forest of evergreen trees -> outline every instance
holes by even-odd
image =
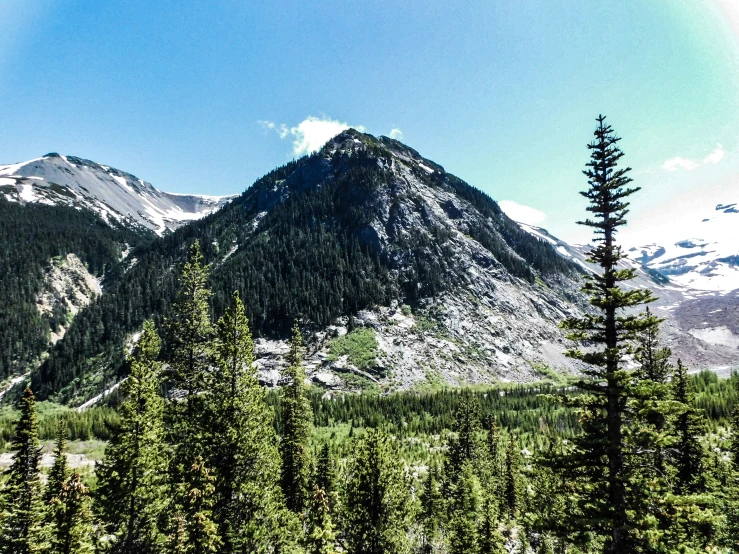
[[[72,419],[58,418],[54,464],[43,483],[39,469],[40,422],[32,389],[25,390],[12,439],[13,460],[0,495],[0,553],[232,553],[389,554],[412,553],[486,554],[736,552],[739,544],[739,409],[735,406],[737,378],[722,382],[706,373],[690,379],[687,368],[659,343],[659,319],[642,307],[652,299],[650,291],[620,286],[634,277],[634,270],[616,266],[623,255],[615,240],[616,231],[626,223],[627,200],[634,192],[613,130],[599,116],[587,171],[590,218],[582,223],[596,229],[596,244],[589,257],[603,269],[585,282],[594,311],[562,322],[577,347],[566,354],[586,362],[588,368],[572,389],[513,389],[504,395],[466,390],[384,397],[365,395],[332,399],[312,395],[306,383],[300,326],[294,321],[283,384],[275,398],[257,384],[248,309],[236,291],[220,319],[213,321],[207,268],[197,240],[179,277],[170,315],[158,325],[148,320],[129,362],[103,460],[96,467],[93,485],[67,466],[64,453]],[[401,454],[401,436],[432,435],[450,427],[443,444],[425,467],[410,466]],[[347,450],[310,442],[314,428],[346,420],[353,424]],[[518,422],[511,413],[529,414]],[[636,367],[624,368],[627,356]]]
[[[147,235],[133,232],[122,227],[114,228],[104,222],[94,213],[69,207],[38,204],[23,205],[8,201],[3,196],[0,201],[0,327],[3,331],[0,335],[0,381],[35,362],[48,345],[51,331],[58,332],[60,324],[67,324],[68,312],[58,308],[51,313],[42,315],[37,308],[36,301],[40,293],[45,290],[44,281],[50,260],[75,253],[93,275],[100,277],[117,263],[125,242],[132,246],[145,241]]]

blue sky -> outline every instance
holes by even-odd
[[[622,145],[643,193],[635,199],[634,220],[652,221],[666,198],[699,196],[713,186],[735,191],[739,182],[739,10],[733,0],[574,0],[398,1],[249,2],[0,0],[4,24],[0,44],[0,163],[18,162],[52,151],[81,156],[134,173],[166,191],[223,194],[242,191],[265,172],[317,146],[327,133],[344,125],[361,126],[374,135],[395,133],[405,142],[524,217],[536,221],[567,240],[583,240],[584,234],[572,223],[582,215],[583,166],[596,115],[604,112],[624,139]],[[512,202],[534,209],[521,212]]]

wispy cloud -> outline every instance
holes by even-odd
[[[698,160],[680,157],[675,157],[667,160],[661,167],[668,171],[673,171],[682,170],[691,171],[706,165],[715,165],[722,161],[725,156],[725,152],[722,145],[718,144],[716,148],[702,160]]]
[[[538,226],[542,224],[547,218],[546,214],[532,207],[520,204],[511,200],[503,200],[498,203],[503,212],[515,221],[529,225]]]
[[[316,152],[328,141],[343,131],[352,127],[363,133],[365,129],[362,125],[352,125],[326,117],[322,118],[310,116],[294,126],[289,127],[285,124],[278,124],[272,121],[264,120],[257,121],[265,131],[276,132],[281,139],[293,136],[293,153],[296,157]]]
[[[710,154],[703,160],[703,164],[717,164],[722,161],[725,155],[725,152],[721,144],[718,144],[715,150]]]
[[[675,171],[679,169],[691,171],[700,167],[700,164],[694,160],[680,157],[676,157],[665,161],[661,167],[668,171]]]
[[[403,138],[403,132],[398,128],[392,128],[388,136],[393,139],[400,140]]]

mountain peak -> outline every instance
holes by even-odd
[[[65,156],[53,151],[40,158],[9,165],[0,165],[0,196],[12,202],[68,206],[90,209],[109,225],[145,229],[161,235],[195,219],[202,217],[216,210],[233,198],[193,195],[179,195],[162,192],[133,174],[75,156]]]

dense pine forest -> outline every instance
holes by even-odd
[[[69,207],[34,204],[22,205],[7,201],[4,197],[0,199],[0,268],[0,327],[4,330],[0,335],[0,381],[34,363],[48,346],[50,333],[56,332],[72,318],[60,297],[43,316],[34,303],[44,289],[49,260],[60,259],[71,253],[77,255],[90,273],[100,278],[117,263],[126,244],[133,246],[143,243],[149,238],[145,231],[138,233],[122,227],[111,227],[92,212]],[[56,295],[63,297],[65,292]]]
[[[252,322],[252,290],[245,298],[235,285],[228,300],[209,288],[209,267],[198,240],[192,240],[187,262],[171,280],[172,295],[167,317],[145,321],[138,341],[125,358],[125,379],[109,404],[81,412],[52,409],[26,389],[16,411],[0,415],[0,430],[14,454],[0,494],[0,553],[249,553],[372,554],[419,553],[484,554],[734,552],[739,548],[739,377],[723,380],[710,373],[693,374],[660,343],[660,320],[646,307],[653,298],[649,290],[623,286],[636,276],[634,269],[623,269],[616,233],[626,222],[630,197],[636,193],[615,134],[603,117],[599,117],[586,168],[588,216],[582,223],[596,231],[590,259],[603,270],[584,281],[592,310],[562,322],[574,346],[566,354],[585,363],[580,377],[558,384],[353,395],[314,390],[305,382],[303,321],[291,320],[289,354],[279,390],[269,392],[257,382],[252,331],[266,321]],[[90,473],[67,466],[68,440],[93,437],[107,441],[102,459]],[[380,284],[386,268],[360,247],[351,255],[352,241],[325,248],[364,268]],[[48,472],[40,472],[41,441],[54,439],[54,463]],[[386,293],[381,287],[364,290],[370,295]],[[288,235],[300,239],[299,224]]]

